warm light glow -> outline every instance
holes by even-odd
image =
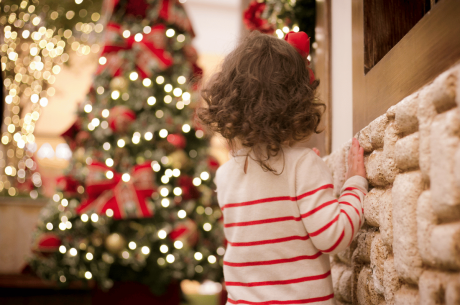
[[[62,244],[59,248],[59,252],[63,254],[65,254],[67,250],[65,246],[63,245]]]
[[[208,255],[208,262],[212,264],[216,263],[217,260],[215,256],[214,255],[210,255],[209,257]]]
[[[161,201],[161,205],[166,208],[167,207],[171,204],[170,203],[169,199],[165,198],[164,197]]]
[[[114,213],[115,212],[111,209],[107,209],[106,212],[106,216],[111,217],[113,217]]]
[[[132,250],[136,249],[137,245],[136,244],[134,241],[131,241],[128,245],[128,247]]]
[[[165,92],[169,92],[168,93],[172,91],[173,90],[173,86],[170,84],[166,84],[164,87]]]
[[[167,253],[169,249],[167,245],[161,245],[160,248],[160,252],[165,253]]]
[[[129,76],[130,80],[133,81],[137,80],[138,78],[138,73],[136,72],[131,72]]]
[[[117,142],[118,147],[122,148],[123,147],[125,146],[125,141],[123,139],[119,139]]]
[[[212,225],[210,223],[206,223],[203,225],[203,229],[206,231],[210,231],[212,229]]]
[[[169,195],[169,191],[166,187],[162,187],[164,188],[161,188],[160,193],[163,197],[165,197]]]
[[[89,219],[88,215],[86,214],[82,214],[81,217],[82,222],[87,222]]]
[[[201,179],[204,180],[208,180],[210,176],[208,172],[202,172],[200,175]]]
[[[77,250],[75,248],[71,248],[69,251],[70,255],[72,256],[76,256],[77,254]]]
[[[166,138],[168,135],[168,131],[165,129],[161,129],[159,132],[159,136],[162,138]]]
[[[201,185],[201,179],[197,177],[193,179],[193,183],[196,187],[197,186]]]
[[[173,191],[173,192],[176,196],[180,196],[182,193],[182,189],[179,187],[175,187]]]
[[[161,239],[165,239],[167,235],[166,231],[162,230],[161,229],[158,233],[158,237]]]
[[[122,180],[125,182],[128,182],[130,179],[130,175],[128,173],[124,173],[122,176]]]
[[[168,29],[166,32],[166,36],[170,38],[174,36],[175,34],[175,33],[174,29]]]
[[[135,41],[139,42],[143,39],[143,35],[141,33],[137,33],[134,37]]]
[[[181,249],[183,248],[183,244],[182,241],[176,240],[174,243],[174,247],[177,249]]]
[[[156,82],[159,84],[163,84],[165,80],[163,76],[159,76],[156,78]]]
[[[153,105],[156,103],[156,98],[152,96],[148,98],[147,101],[148,105],[152,106]]]
[[[148,255],[150,253],[150,249],[146,246],[143,246],[141,250],[144,255]]]
[[[174,255],[170,254],[168,254],[166,258],[166,260],[168,263],[172,263],[176,260],[175,259]]]
[[[98,222],[99,218],[99,216],[95,213],[94,212],[91,216],[91,221],[94,222]]]
[[[92,275],[90,271],[86,271],[85,274],[85,278],[87,279],[91,279],[92,277]]]
[[[198,252],[197,251],[194,255],[194,258],[197,260],[201,260],[203,257],[202,253]]]

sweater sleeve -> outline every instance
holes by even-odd
[[[360,176],[354,176],[348,179],[342,188],[340,197],[337,199],[333,194],[333,187],[332,178],[326,165],[322,159],[318,157],[315,153],[310,151],[301,157],[297,163],[296,170],[296,199],[301,214],[301,218],[310,238],[317,249],[324,253],[331,254],[335,254],[347,248],[358,231],[364,221],[363,210],[363,201],[368,189],[368,183],[366,179]]]

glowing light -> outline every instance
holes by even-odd
[[[84,107],[84,111],[87,113],[90,113],[92,110],[92,106],[90,104],[86,104]]]
[[[65,254],[67,250],[65,246],[63,245],[62,244],[59,248],[59,252],[63,254]]]
[[[90,271],[86,271],[85,274],[85,278],[87,279],[91,279],[92,277],[92,275]]]
[[[111,146],[109,142],[105,142],[103,145],[103,149],[107,151],[109,150]]]
[[[111,209],[107,209],[106,211],[106,215],[109,217],[113,217],[114,213],[115,212]]]
[[[184,92],[182,95],[183,100],[185,101],[189,101],[191,98],[191,94],[187,92]]]
[[[143,246],[141,250],[144,255],[146,255],[150,253],[150,249],[146,246]]]
[[[167,207],[171,204],[170,203],[169,199],[165,198],[163,198],[161,202],[161,205],[166,208]]]
[[[134,241],[131,241],[128,245],[128,247],[132,250],[136,249],[137,245],[136,244]]]
[[[164,102],[167,104],[168,104],[172,102],[172,97],[170,95],[166,95],[164,98]]]
[[[165,253],[167,253],[169,249],[167,245],[161,245],[160,248],[160,252]]]
[[[161,229],[158,233],[158,237],[161,239],[165,239],[167,235],[166,231],[162,230]]]
[[[157,84],[163,84],[165,80],[163,76],[158,76],[156,79]]]
[[[217,250],[217,254],[221,256],[223,256],[225,253],[225,248],[221,247],[220,246]]]
[[[133,81],[137,80],[138,78],[138,73],[136,72],[131,72],[129,76],[130,80]]]
[[[122,176],[122,180],[125,182],[128,182],[130,179],[130,175],[128,173],[124,173]]]
[[[125,146],[125,141],[123,139],[119,139],[117,142],[117,145],[121,148]]]
[[[185,36],[183,34],[179,34],[177,37],[177,41],[180,42],[184,42],[185,40]]]
[[[45,97],[44,97],[40,99],[40,104],[42,107],[46,107],[48,104],[48,99]]]
[[[108,167],[112,167],[114,164],[114,162],[112,158],[107,158],[105,162]]]
[[[129,252],[125,251],[122,252],[122,256],[124,259],[128,259],[130,256]]]
[[[59,225],[59,229],[62,231],[64,231],[66,228],[66,224],[61,222]]]
[[[197,260],[201,260],[203,257],[202,253],[198,252],[197,251],[194,255],[194,258]]]
[[[165,171],[165,175],[168,177],[172,177],[173,173],[174,172],[170,169],[168,169]]]
[[[190,132],[191,128],[189,124],[185,124],[182,126],[182,130],[185,134],[186,133]]]
[[[151,27],[150,26],[146,26],[143,28],[143,32],[146,34],[149,34],[151,31]]]
[[[177,80],[179,84],[184,84],[186,81],[186,77],[184,76],[179,76]]]
[[[175,33],[174,29],[168,29],[166,32],[166,36],[170,38],[174,36],[175,34]]]
[[[81,216],[81,220],[82,222],[86,222],[90,219],[89,218],[87,214],[82,214]]]
[[[177,249],[181,249],[183,248],[183,244],[182,241],[176,240],[174,243],[174,247]]]
[[[86,259],[88,260],[92,260],[93,258],[93,254],[88,252],[86,255]]]
[[[181,219],[185,218],[187,214],[185,210],[179,210],[178,213],[178,217]]]
[[[139,42],[143,39],[143,35],[141,33],[137,33],[134,37],[135,41]]]
[[[152,161],[151,165],[153,170],[156,172],[158,172],[161,168],[161,167],[157,161]]]
[[[52,230],[53,228],[53,227],[52,223],[48,223],[47,222],[46,227],[48,230]]]
[[[66,199],[62,199],[61,204],[61,205],[65,207],[68,206],[68,200]]]
[[[193,183],[196,187],[197,186],[201,185],[201,181],[202,182],[200,178],[197,177],[193,179]]]
[[[182,189],[179,187],[175,187],[173,191],[173,192],[176,196],[180,196],[182,193]]]
[[[167,176],[163,176],[161,177],[161,181],[163,184],[167,184],[169,182],[169,178]]]
[[[181,96],[182,94],[182,89],[178,88],[175,88],[173,92],[173,95],[177,97]]]
[[[110,113],[108,109],[104,109],[102,112],[102,116],[105,118],[107,118],[108,117]]]
[[[164,87],[165,92],[169,92],[168,93],[172,91],[173,90],[173,86],[170,84],[166,84]]]
[[[150,79],[146,78],[143,80],[143,84],[145,87],[149,87],[152,83],[152,81]]]
[[[293,29],[294,32],[299,32],[299,30],[300,30],[298,26],[294,26]]]
[[[181,172],[180,170],[176,168],[176,169],[173,170],[172,173],[174,177],[179,177]]]
[[[212,225],[210,223],[206,223],[203,225],[203,229],[206,231],[210,231],[212,229]]]
[[[288,33],[289,31],[289,27],[285,26],[284,26],[282,30],[284,33]]]
[[[147,101],[148,105],[152,106],[153,105],[156,103],[156,98],[152,96],[148,98]]]
[[[165,129],[161,129],[159,132],[159,136],[162,138],[166,138],[168,135],[168,131]]]
[[[153,138],[153,133],[151,132],[147,132],[144,134],[144,138],[148,141],[152,140]]]
[[[112,99],[116,100],[117,99],[120,97],[120,92],[118,90],[114,90],[111,94]]]
[[[174,255],[170,254],[168,254],[166,258],[166,260],[168,263],[172,263],[176,260],[175,259]]]
[[[165,197],[169,195],[169,191],[166,187],[162,187],[164,188],[161,188],[160,193],[163,197]]]
[[[106,176],[108,179],[112,179],[114,177],[114,173],[112,171],[108,171],[106,172]]]
[[[214,255],[210,255],[209,257],[208,255],[208,262],[212,264],[216,263],[217,260],[215,256]]]
[[[77,254],[77,250],[75,248],[71,248],[69,251],[70,255],[72,256],[76,256]]]
[[[129,30],[127,30],[123,31],[123,34],[122,34],[124,38],[128,38],[130,35],[131,34]]]
[[[91,221],[96,223],[97,221],[98,223],[99,218],[97,214],[95,213],[94,212],[91,216]]]

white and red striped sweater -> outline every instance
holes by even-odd
[[[279,176],[264,170],[249,157],[246,175],[243,169],[246,156],[236,156],[218,169],[215,181],[217,186],[218,200],[224,216],[224,229],[228,245],[224,260],[224,274],[229,304],[334,304],[329,255],[346,249],[364,221],[362,203],[368,188],[367,180],[359,176],[352,177],[345,182],[339,200],[333,194],[332,178],[326,165],[311,149],[300,147],[284,147],[284,171]],[[277,170],[283,167],[282,157],[270,162]]]

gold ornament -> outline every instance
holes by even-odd
[[[122,92],[125,92],[127,89],[129,84],[127,80],[123,77],[114,77],[110,82],[110,88],[113,90],[118,90]]]
[[[107,250],[113,254],[117,254],[123,250],[126,246],[126,241],[124,237],[117,233],[113,233],[108,236],[107,237],[105,241],[105,246]]]
[[[181,169],[185,167],[187,164],[189,160],[189,159],[186,153],[182,150],[176,150],[168,156],[168,164],[175,168]]]

